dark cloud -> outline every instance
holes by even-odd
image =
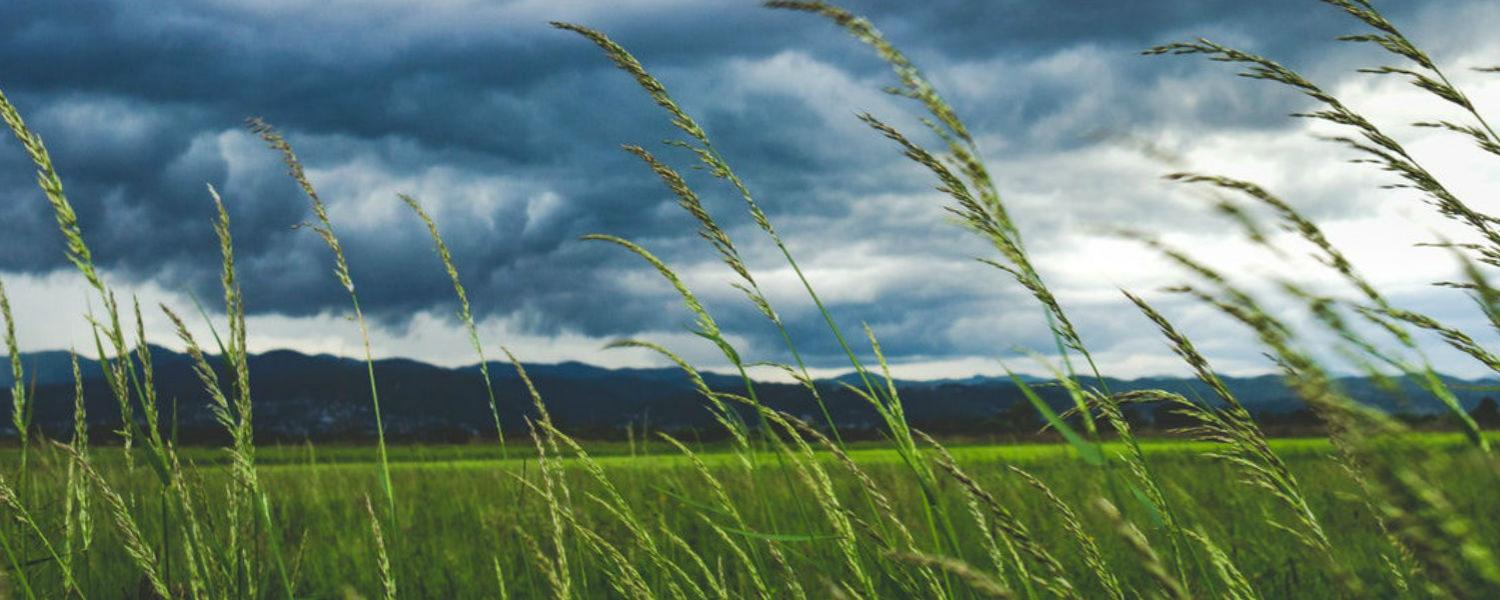
[[[415,312],[451,305],[450,291],[423,229],[396,200],[395,192],[415,192],[433,207],[481,314],[513,316],[534,332],[612,336],[686,323],[666,285],[645,293],[631,282],[643,272],[641,262],[609,246],[576,241],[582,233],[605,232],[637,239],[676,265],[691,268],[713,261],[658,181],[616,145],[672,138],[661,112],[583,40],[545,26],[548,18],[576,19],[603,28],[637,53],[705,124],[802,256],[838,256],[874,264],[906,253],[947,261],[986,251],[943,223],[936,199],[872,211],[867,203],[931,195],[931,182],[852,118],[866,108],[913,128],[909,107],[874,92],[890,81],[883,65],[827,22],[739,3],[602,6],[466,3],[359,10],[335,1],[301,9],[278,5],[12,0],[0,25],[0,84],[47,140],[101,264],[125,276],[212,296],[217,266],[206,183],[219,188],[231,206],[240,267],[253,311],[298,316],[344,310],[346,299],[329,275],[330,260],[316,236],[292,228],[309,217],[305,202],[272,153],[240,129],[242,118],[261,114],[287,132],[332,206],[367,312],[398,327]],[[1353,28],[1334,11],[1310,1],[977,2],[857,4],[931,72],[981,134],[1001,141],[1000,155],[1022,158],[1081,147],[1169,122],[1216,127],[1267,127],[1297,105],[1271,89],[1235,82],[1220,66],[1134,55],[1143,47],[1199,33],[1222,35],[1296,62],[1327,51],[1319,41]],[[892,281],[881,297],[836,301],[837,315],[851,333],[864,321],[887,332],[894,353],[909,356],[968,356],[994,352],[996,340],[945,327],[982,314],[1023,314],[1015,322],[1036,321],[1029,303],[1001,279],[975,285],[976,270],[929,270],[895,261],[915,271],[860,275]],[[0,271],[44,272],[64,268],[60,242],[22,154],[9,142],[0,153]],[[699,172],[688,175],[761,268],[779,267],[729,188]],[[743,304],[726,295],[715,304],[728,328],[765,352],[778,346],[777,337]],[[784,309],[793,332],[819,361],[839,355],[815,311],[794,302]],[[1209,81],[1191,104],[1166,83],[1196,76]],[[1007,343],[1045,345],[1045,330],[1024,330]],[[661,147],[677,165],[690,165],[689,156]],[[1393,4],[1397,19],[1416,8]]]

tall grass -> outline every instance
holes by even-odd
[[[281,158],[308,199],[315,231],[332,253],[335,279],[347,291],[364,351],[377,444],[374,476],[317,464],[270,471],[257,460],[244,295],[236,272],[229,208],[211,186],[212,226],[220,246],[224,336],[206,314],[215,344],[207,351],[172,307],[164,307],[227,440],[222,461],[198,461],[163,430],[154,366],[138,302],[131,336],[42,140],[1,93],[0,115],[34,163],[71,261],[86,281],[100,312],[87,314],[106,383],[119,408],[119,452],[89,445],[82,376],[74,355],[74,430],[70,443],[42,443],[30,429],[35,397],[28,390],[9,302],[0,286],[0,309],[13,376],[12,419],[20,445],[14,470],[0,473],[2,592],[33,598],[131,594],[151,597],[258,598],[306,595],[690,598],[1057,598],[1338,596],[1487,597],[1500,592],[1500,564],[1486,517],[1500,474],[1487,434],[1467,413],[1422,346],[1424,334],[1499,372],[1500,359],[1472,334],[1392,301],[1293,204],[1255,183],[1210,174],[1172,173],[1168,180],[1217,189],[1259,209],[1222,199],[1217,208],[1275,259],[1289,255],[1259,222],[1261,209],[1312,250],[1344,290],[1318,290],[1274,280],[1271,289],[1309,316],[1318,332],[1300,331],[1254,287],[1145,232],[1127,234],[1183,271],[1186,282],[1169,290],[1202,303],[1245,327],[1245,342],[1271,356],[1287,386],[1319,416],[1329,433],[1326,449],[1300,452],[1269,438],[1187,334],[1138,292],[1124,295],[1211,394],[1199,399],[1159,390],[1114,393],[1073,319],[1030,254],[974,135],[929,79],[869,21],[828,3],[778,0],[766,5],[825,17],[889,64],[898,82],[891,92],[914,101],[929,131],[913,136],[868,113],[858,119],[932,176],[958,222],[995,252],[980,261],[1004,272],[1034,300],[1054,339],[1053,355],[1038,356],[1072,406],[1060,412],[1019,376],[1014,383],[1071,448],[1069,454],[1028,463],[1009,454],[980,459],[912,427],[877,335],[867,326],[858,350],[794,257],[793,250],[708,132],[624,46],[588,26],[553,23],[588,40],[638,84],[682,137],[666,146],[727,185],[792,272],[859,380],[844,389],[869,404],[886,436],[882,451],[856,450],[845,441],[793,336],[731,236],[668,157],[626,144],[694,220],[710,254],[727,265],[744,297],[779,333],[790,363],[748,358],[672,266],[637,242],[605,233],[585,235],[636,255],[673,288],[693,320],[693,333],[711,342],[739,377],[732,389],[709,386],[699,369],[671,349],[647,340],[617,340],[608,346],[649,349],[680,367],[730,441],[721,455],[659,433],[681,459],[608,460],[558,426],[524,366],[505,350],[531,400],[528,449],[509,450],[479,327],[438,223],[413,196],[399,196],[428,231],[459,303],[458,315],[478,359],[502,459],[473,474],[450,466],[392,469],[368,327],[341,243],[324,204],[287,139],[258,118],[249,125]],[[1389,134],[1320,86],[1269,58],[1201,39],[1151,48],[1147,54],[1197,55],[1240,66],[1245,77],[1291,87],[1318,104],[1300,116],[1347,129],[1334,139],[1467,230],[1478,242],[1437,242],[1459,258],[1464,281],[1440,283],[1468,296],[1488,320],[1500,328],[1500,290],[1488,284],[1487,269],[1500,267],[1500,222],[1451,190]],[[1364,0],[1325,0],[1365,28],[1343,41],[1374,44],[1397,63],[1364,70],[1402,78],[1460,111],[1462,119],[1421,122],[1500,156],[1500,140],[1480,111],[1433,60]],[[1341,355],[1377,381],[1405,378],[1447,409],[1464,445],[1428,443],[1340,387],[1329,354]],[[763,404],[751,369],[759,364],[777,367],[803,383],[822,420],[813,424]],[[1204,443],[1164,453],[1133,431],[1125,409],[1142,404],[1165,406],[1193,423],[1183,433]],[[452,561],[469,563],[473,573],[448,570]]]
[[[505,450],[505,438],[489,370],[489,366],[471,309],[467,294],[446,244],[440,234],[437,225],[424,209],[418,199],[403,194],[399,196],[426,226],[434,243],[437,252],[453,285],[459,305],[459,316],[465,327],[474,350],[479,360],[479,370],[483,380],[490,409],[503,458],[508,456]]]

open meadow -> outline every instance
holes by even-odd
[[[754,357],[720,296],[698,295],[695,277],[653,252],[652,240],[590,232],[576,244],[615,251],[652,285],[669,291],[692,342],[705,344],[717,362],[701,368],[670,344],[626,337],[607,346],[642,352],[677,370],[701,401],[692,411],[716,428],[705,445],[685,429],[629,429],[626,442],[593,442],[552,416],[548,394],[511,350],[483,337],[472,306],[496,299],[469,291],[443,233],[470,223],[443,220],[412,194],[389,199],[435,255],[418,257],[435,274],[477,363],[470,407],[482,408],[470,445],[397,445],[380,393],[400,384],[398,365],[377,368],[372,293],[340,233],[354,215],[329,202],[287,136],[266,120],[250,118],[245,131],[265,161],[280,161],[305,202],[298,231],[319,252],[319,277],[348,308],[334,320],[362,362],[355,392],[363,409],[326,417],[359,420],[369,443],[277,445],[256,434],[266,406],[250,362],[257,291],[244,286],[239,204],[209,186],[199,207],[213,234],[217,297],[195,306],[143,306],[96,253],[95,224],[81,219],[58,165],[22,103],[0,93],[0,115],[15,140],[0,149],[29,159],[67,259],[88,299],[87,326],[98,373],[83,374],[78,360],[40,397],[15,330],[27,318],[0,295],[10,379],[10,440],[0,453],[0,598],[941,598],[1495,598],[1500,589],[1500,467],[1483,411],[1458,397],[1486,383],[1446,376],[1459,359],[1500,374],[1489,340],[1500,327],[1500,219],[1484,211],[1496,189],[1471,199],[1399,142],[1407,125],[1374,122],[1307,77],[1271,58],[1201,38],[1146,49],[1150,61],[1211,61],[1245,86],[1274,86],[1370,176],[1464,236],[1432,239],[1423,247],[1445,301],[1440,312],[1410,305],[1354,262],[1297,203],[1253,182],[1209,173],[1172,172],[1165,179],[1200,191],[1230,235],[1274,261],[1310,255],[1313,277],[1295,280],[1222,269],[1146,229],[1150,218],[1111,233],[1174,268],[1180,283],[1160,292],[1105,290],[1130,313],[1108,325],[1135,328],[1195,381],[1194,392],[1109,388],[1113,366],[1091,347],[1089,331],[1046,276],[1058,266],[1037,262],[993,168],[1007,157],[981,153],[981,141],[932,80],[870,21],[827,3],[777,0],[766,4],[865,51],[915,119],[860,113],[849,121],[933,188],[960,234],[982,243],[981,263],[1017,296],[1029,321],[1045,323],[1046,345],[1016,351],[1036,368],[1007,378],[1054,444],[986,445],[933,436],[912,424],[881,328],[841,316],[827,287],[798,262],[800,238],[777,228],[757,193],[700,118],[622,44],[585,24],[551,23],[649,100],[676,137],[657,149],[627,144],[624,153],[672,201],[664,207],[695,224],[693,242],[776,346]],[[1411,85],[1444,112],[1418,125],[1493,161],[1500,158],[1500,137],[1441,65],[1366,0],[1325,0],[1353,32],[1341,40],[1369,51],[1363,74]],[[1262,356],[1321,436],[1274,440],[1262,427],[1255,401],[1233,393],[1205,350],[1230,346]],[[163,395],[143,312],[165,318],[202,392],[197,399]],[[1350,375],[1432,409],[1421,432],[1341,385]],[[783,290],[796,294],[843,374],[820,378],[804,330],[788,325]],[[1169,295],[1233,326],[1237,336],[1196,339],[1160,299]],[[178,443],[178,405],[207,405],[221,447]],[[767,371],[806,396],[808,412],[778,410],[760,394]],[[860,399],[862,436],[827,408],[831,388]],[[31,419],[40,405],[72,407],[69,431],[46,431]],[[1134,415],[1145,406],[1176,420],[1169,435],[1145,435]],[[710,188],[744,211],[734,229],[700,193]],[[87,411],[86,378],[111,401],[107,416]],[[521,394],[497,394],[501,376],[512,378]],[[1453,325],[1460,312],[1478,327]]]
[[[391,447],[392,479],[398,493],[398,531],[386,534],[407,541],[390,556],[404,594],[419,597],[500,597],[502,584],[513,598],[545,597],[551,593],[543,574],[528,566],[526,533],[547,522],[548,508],[522,483],[538,476],[535,457],[500,459],[497,447],[467,446]],[[591,444],[598,465],[647,527],[681,536],[695,551],[673,546],[660,549],[665,560],[699,570],[700,559],[729,598],[757,595],[753,572],[737,569],[733,547],[776,540],[790,569],[765,564],[773,595],[794,581],[805,590],[821,590],[845,576],[844,557],[831,542],[838,534],[778,468],[746,469],[727,448],[705,448],[695,454],[742,514],[745,528],[712,525],[729,517],[691,459],[667,448],[652,454],[636,454],[621,444]],[[291,564],[292,584],[304,598],[347,597],[382,585],[370,552],[366,495],[379,484],[370,446],[269,446],[258,451],[263,486],[276,501],[271,510],[274,534]],[[1223,550],[1255,588],[1275,597],[1335,597],[1341,590],[1300,543],[1258,516],[1277,511],[1274,501],[1250,487],[1236,484],[1235,468],[1202,456],[1215,446],[1198,442],[1151,440],[1142,444],[1182,519],[1201,524],[1203,534],[1223,541]],[[1016,518],[1038,545],[1056,549],[1056,558],[1067,572],[1091,573],[1057,505],[1012,468],[1037,476],[1063,502],[1084,507],[1097,492],[1091,471],[1077,469],[1078,456],[1065,444],[952,446],[955,461]],[[1339,563],[1372,582],[1380,582],[1387,567],[1380,557],[1388,542],[1325,439],[1284,439],[1271,442],[1298,479],[1323,482],[1308,502],[1325,520]],[[893,521],[866,503],[850,505],[851,519],[875,528],[906,522],[920,547],[947,543],[924,526],[924,499],[915,489],[899,485],[904,475],[898,454],[877,444],[858,444],[847,453],[864,474],[890,493]],[[1486,469],[1480,456],[1464,454],[1460,435],[1414,434],[1405,443],[1457,457],[1437,468],[1457,509],[1473,515],[1500,511],[1493,478],[1463,479],[1463,473]],[[120,597],[146,585],[116,535],[101,523],[95,550],[72,568],[88,597]],[[118,452],[107,448],[94,461],[118,490],[137,499],[142,535],[160,545],[173,543],[152,509],[160,505],[159,491],[142,472],[131,483]],[[42,497],[62,496],[66,457],[54,451],[36,460],[29,493]],[[609,566],[604,558],[585,552],[576,559],[578,595],[610,595]],[[186,448],[182,458],[202,466],[203,486],[214,491],[230,484],[223,451]],[[1099,558],[1111,572],[1140,558],[1123,539],[1106,535],[1097,538]],[[826,451],[816,455],[839,494],[859,497],[859,478]],[[626,535],[603,504],[581,505],[573,518],[604,535]],[[943,514],[964,515],[967,497],[955,481],[941,481],[934,494]],[[862,559],[877,577],[878,593],[903,596],[898,573],[884,571],[871,548]],[[958,555],[984,556],[985,541],[962,521],[953,523]],[[562,481],[576,489],[588,489],[592,475],[577,459],[563,459]],[[1108,590],[1090,574],[1073,580],[1082,597],[1108,596]],[[57,569],[34,568],[32,586],[60,588]],[[1108,531],[1113,524],[1094,512],[1076,515],[1085,529]],[[1121,586],[1152,590],[1148,574],[1126,571]],[[640,547],[620,549],[626,561],[645,565],[654,559]],[[1476,521],[1477,536],[1500,538],[1500,521]],[[62,515],[49,511],[36,515],[45,528],[62,528]],[[209,514],[203,526],[211,530],[229,526],[229,516]],[[1119,501],[1139,519],[1150,519],[1135,501]],[[1399,595],[1393,587],[1367,589],[1373,597]],[[7,451],[4,465],[13,469],[16,452]],[[945,581],[962,598],[962,581]],[[1121,452],[1119,444],[1105,444],[1106,452]]]

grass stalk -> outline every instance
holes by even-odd
[[[401,194],[400,198],[418,217],[425,225],[434,243],[436,251],[444,266],[445,270],[452,282],[460,307],[459,316],[464,325],[473,348],[479,360],[479,366],[503,459],[509,459],[502,425],[485,354],[471,310],[469,300],[447,246],[439,232],[436,223],[426,212],[418,200],[409,195]]]
[[[326,207],[306,174],[302,164],[288,141],[264,120],[253,118],[248,121],[248,128],[280,154],[290,174],[310,201],[310,207],[317,221],[309,226],[324,242],[333,256],[335,277],[349,295],[356,323],[361,337],[371,397],[371,404],[377,432],[377,449],[382,489],[386,503],[386,516],[392,528],[393,544],[399,544],[394,534],[399,530],[394,489],[392,485],[387,447],[368,328],[341,243],[336,235]]]

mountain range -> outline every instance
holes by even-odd
[[[691,382],[678,368],[605,368],[578,362],[524,365],[555,421],[563,428],[587,434],[618,435],[624,430],[694,430],[711,437],[718,428]],[[277,350],[249,357],[256,436],[290,440],[355,440],[373,437],[374,427],[365,362],[347,358]],[[396,439],[466,439],[493,433],[493,422],[478,365],[450,368],[408,359],[383,359],[374,364],[387,435]],[[958,380],[894,381],[910,421],[928,430],[978,433],[1033,431],[1040,423],[1019,387],[1008,378],[977,376]],[[209,400],[187,354],[152,346],[161,423],[174,425],[184,437],[214,437],[218,430],[208,409]],[[33,425],[54,438],[72,430],[74,385],[68,353],[50,351],[23,354],[26,384],[33,393]],[[1276,375],[1225,378],[1226,385],[1256,416],[1271,419],[1304,411],[1304,406]],[[1393,413],[1436,416],[1444,408],[1408,381],[1391,393],[1367,378],[1345,377],[1339,382],[1352,397]],[[851,373],[816,383],[832,417],[841,430],[872,430],[879,418],[866,401],[843,386],[860,380]],[[536,414],[528,393],[511,363],[489,363],[502,422],[509,433],[524,433],[526,419]],[[120,412],[97,360],[81,359],[89,428],[103,433],[120,427]],[[760,402],[820,424],[826,421],[805,387],[794,383],[756,382]],[[1160,388],[1205,400],[1213,395],[1195,379],[1176,377],[1107,378],[1101,383],[1113,392]],[[1496,381],[1445,378],[1465,407],[1471,410],[1494,389]],[[1026,378],[1046,402],[1059,409],[1070,403],[1062,389],[1049,380]],[[744,393],[740,377],[705,372],[704,379],[716,390]],[[9,425],[11,373],[0,369],[0,414]],[[1159,417],[1148,407],[1131,407],[1131,417],[1148,423]],[[15,430],[0,428],[0,435],[13,436]]]

